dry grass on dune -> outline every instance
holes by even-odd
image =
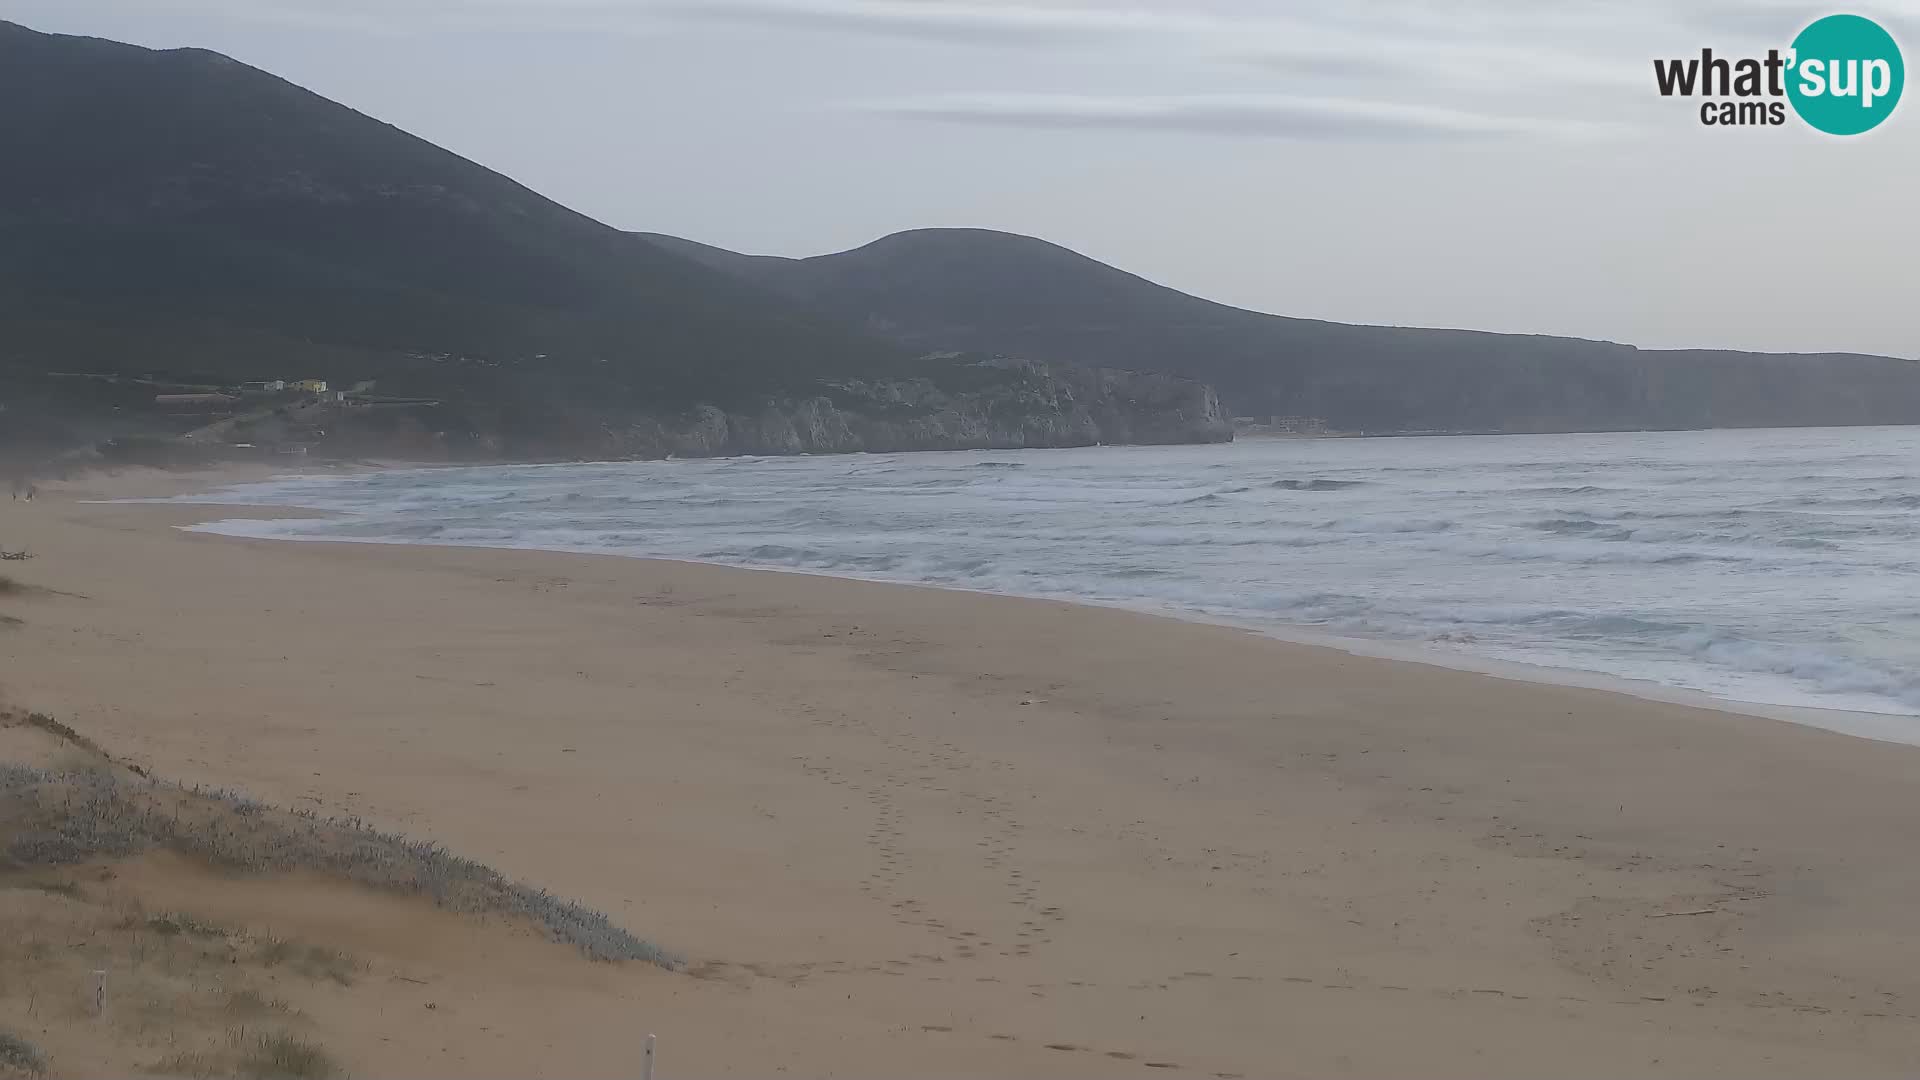
[[[0,874],[163,850],[204,860],[218,869],[251,873],[315,871],[380,890],[428,897],[438,907],[455,912],[524,916],[552,937],[600,961],[644,961],[673,969],[679,962],[671,954],[613,924],[602,914],[507,878],[482,864],[446,852],[435,845],[385,833],[357,820],[321,819],[309,813],[272,808],[231,792],[181,788],[112,763],[95,744],[44,714],[0,714],[0,723],[41,728],[68,742],[74,752],[50,769],[0,763]]]
[[[148,1071],[158,1075],[206,1080],[218,1077],[270,1078],[274,1080],[326,1080],[341,1073],[340,1064],[322,1046],[290,1033],[249,1034],[244,1028],[230,1030],[222,1043],[209,1050],[175,1053],[156,1062]]]
[[[322,941],[280,936],[173,909],[149,910],[150,896],[122,875],[147,856],[171,860],[210,881],[318,874],[381,892],[423,898],[445,911],[519,918],[598,961],[639,961],[673,967],[679,961],[594,912],[504,877],[481,864],[351,821],[328,820],[269,807],[230,792],[184,789],[114,761],[89,739],[47,715],[0,710],[0,734],[34,764],[0,762],[0,1052],[0,1080],[67,1073],[89,1046],[112,1046],[119,1062],[157,1076],[323,1079],[345,1072],[320,1025],[295,1003],[349,993],[382,967]],[[111,972],[111,1006],[95,1014],[90,986],[95,971]],[[275,912],[263,910],[249,925],[270,925]]]
[[[163,1076],[325,1079],[342,1071],[309,1017],[274,994],[283,976],[313,984],[352,978],[354,960],[331,950],[217,926],[181,913],[152,915],[88,886],[48,882],[46,888],[21,890],[0,902],[9,933],[0,945],[0,999],[21,1025],[47,1029],[55,1036],[134,1045],[145,1050],[132,1055],[143,1071]],[[22,1037],[0,1035],[0,1075],[36,1076],[50,1071],[49,1057]],[[111,971],[111,1002],[99,1017],[91,1013],[90,978],[94,970]],[[325,965],[283,965],[276,959],[286,953],[304,956],[309,950],[326,955]]]
[[[0,1078],[23,1077],[35,1077],[46,1073],[46,1062],[39,1050],[26,1040],[0,1028]]]

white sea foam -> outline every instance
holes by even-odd
[[[212,523],[208,530],[257,537],[531,548],[677,558],[1109,603],[1240,623],[1411,643],[1462,657],[1569,668],[1687,688],[1739,701],[1920,716],[1920,429],[1858,429],[1387,440],[1244,441],[1234,446],[785,458],[427,470],[279,480],[200,497],[199,501],[339,510],[336,518]]]

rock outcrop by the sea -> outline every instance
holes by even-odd
[[[1231,440],[1233,428],[1212,388],[1175,377],[1102,369],[1079,369],[1019,361],[997,361],[994,367],[1015,377],[967,393],[944,390],[925,379],[845,382],[832,387],[830,394],[768,402],[756,411],[728,411],[705,405],[684,416],[642,418],[623,431],[609,431],[619,456],[705,456],[1067,447],[1107,444],[1209,443]]]
[[[765,400],[751,407],[722,408],[713,404],[659,413],[575,415],[571,423],[514,429],[463,416],[470,443],[444,447],[448,457],[639,459],[650,458],[1073,447],[1106,444],[1166,444],[1231,442],[1234,429],[1212,387],[1175,376],[997,358],[968,364],[965,384],[922,377],[840,381],[821,385],[814,393]],[[336,426],[337,435],[357,453],[373,453],[347,415]],[[421,447],[392,447],[386,452],[419,455]]]

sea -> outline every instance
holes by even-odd
[[[1873,736],[1920,743],[1920,427],[1425,438],[1245,439],[1230,445],[924,453],[442,468],[293,476],[192,497],[185,501],[334,511],[324,518],[208,521],[200,531],[273,539],[519,548],[666,558],[1114,605],[1370,649],[1391,648],[1437,663],[1590,675],[1732,702],[1864,714]]]

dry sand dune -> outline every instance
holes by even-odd
[[[1068,605],[679,564],[556,554],[258,542],[180,533],[206,509],[82,504],[74,488],[0,510],[0,545],[39,553],[7,572],[48,592],[0,599],[0,693],[53,714],[152,772],[423,836],[591,906],[688,957],[685,972],[592,963],[530,931],[328,881],[224,879],[173,858],[122,866],[118,887],[240,927],[271,918],[378,971],[348,987],[295,987],[314,1035],[356,1075],[635,1075],[640,1034],[661,1034],[664,1076],[1328,1076],[1912,1075],[1920,1065],[1920,949],[1908,926],[1920,876],[1905,824],[1920,795],[1920,752],[1745,716],[1348,655],[1217,628]],[[0,986],[0,1027],[23,1029],[18,996]],[[67,1041],[55,1064],[83,1075],[96,1063]],[[142,477],[95,492],[153,490]]]

